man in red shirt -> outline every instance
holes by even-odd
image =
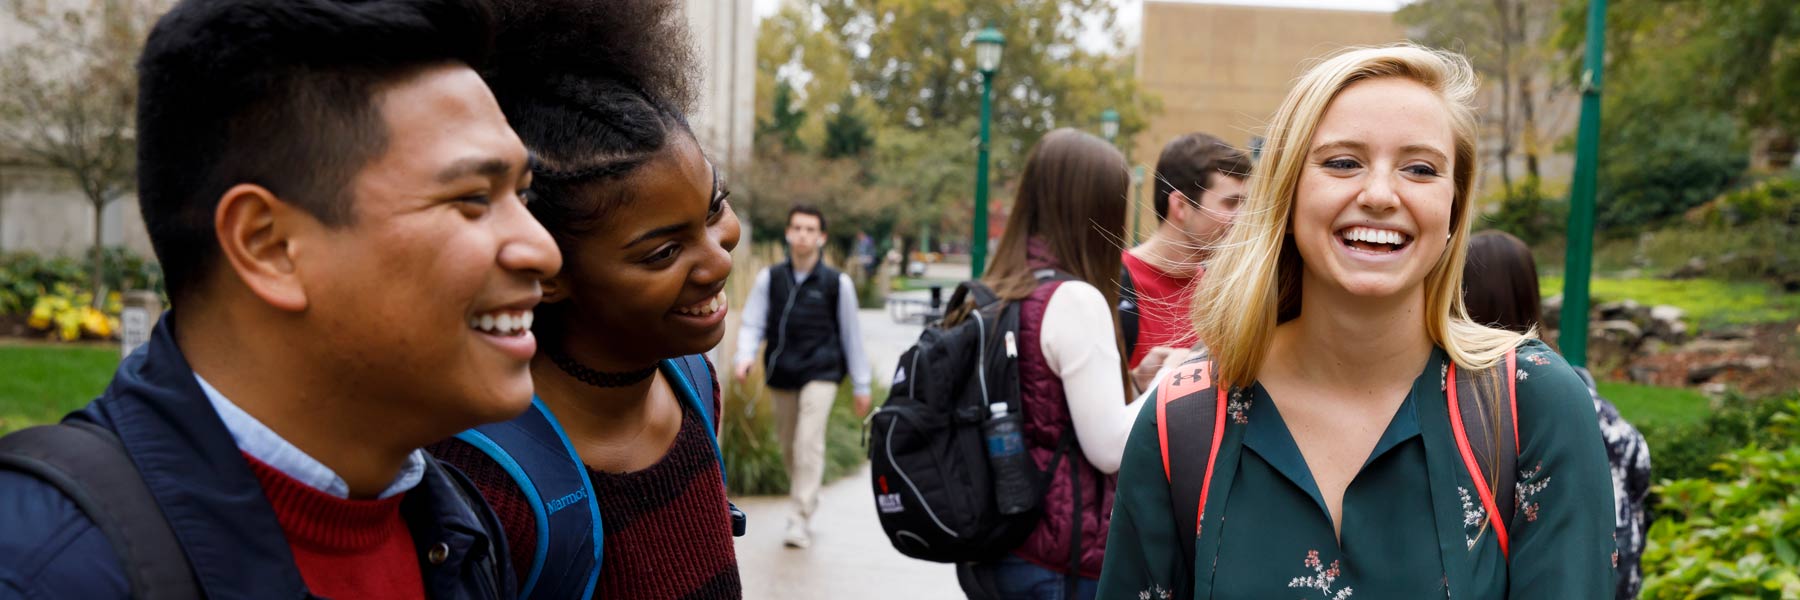
[[[1215,245],[1223,239],[1244,196],[1252,162],[1248,154],[1206,133],[1189,133],[1165,145],[1157,164],[1153,202],[1159,224],[1148,240],[1122,254],[1127,291],[1121,295],[1121,316],[1131,353],[1129,364],[1134,370],[1160,347],[1186,349],[1196,344],[1189,311],[1193,292]]]

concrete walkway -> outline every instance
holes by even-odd
[[[786,548],[782,542],[789,507],[786,497],[754,497],[734,499],[750,516],[748,535],[735,541],[745,598],[753,600],[913,600],[964,598],[957,584],[953,566],[910,559],[894,550],[884,535],[875,512],[867,465],[856,474],[824,487],[818,510],[814,517],[814,538],[811,548],[804,550]],[[921,329],[917,324],[895,324],[882,309],[861,310],[860,325],[875,377],[885,383],[891,378],[900,355],[917,339]]]

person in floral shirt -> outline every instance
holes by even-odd
[[[1611,595],[1614,560],[1612,497],[1606,455],[1586,387],[1562,358],[1528,335],[1478,325],[1467,318],[1461,294],[1463,259],[1471,230],[1476,130],[1471,102],[1478,85],[1464,57],[1407,45],[1349,50],[1323,61],[1303,75],[1269,123],[1270,143],[1233,230],[1219,248],[1196,304],[1198,337],[1210,348],[1211,384],[1229,391],[1203,507],[1173,506],[1154,394],[1141,412],[1123,456],[1099,597],[1123,599],[1400,598],[1603,598]],[[1463,457],[1447,400],[1452,377],[1494,372],[1509,354],[1516,354],[1516,424],[1517,470],[1510,515],[1491,514],[1497,505],[1481,494],[1495,474],[1475,472]],[[1501,414],[1507,394],[1471,394],[1485,414]],[[1180,531],[1173,511],[1201,510],[1195,532]],[[1502,434],[1497,419],[1472,425],[1491,428],[1487,440]]]

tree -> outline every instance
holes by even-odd
[[[1082,31],[1090,25],[1113,33],[1115,48],[1122,45],[1115,23],[1116,9],[1109,0],[972,0],[964,3],[935,0],[788,0],[777,13],[763,20],[758,40],[758,89],[775,93],[780,82],[792,82],[805,109],[814,114],[831,114],[832,104],[859,106],[857,116],[867,119],[875,157],[870,162],[872,181],[895,189],[925,208],[887,213],[897,220],[905,213],[933,214],[949,205],[970,203],[981,88],[970,41],[974,33],[990,23],[1008,38],[994,93],[992,150],[995,181],[1003,181],[1017,174],[1026,151],[1044,133],[1062,126],[1098,129],[1098,115],[1107,107],[1120,111],[1122,145],[1144,127],[1158,103],[1139,90],[1130,54],[1090,49],[1077,42]],[[799,128],[802,140],[822,148],[834,121],[811,121]],[[954,219],[952,225],[967,228],[970,219]],[[943,156],[958,156],[956,165],[947,164]],[[943,166],[930,172],[912,165]],[[760,115],[774,107],[759,103]]]
[[[856,110],[855,98],[847,92],[835,107],[835,111],[825,124],[825,142],[821,152],[825,158],[859,158],[865,155],[874,144],[869,125]]]
[[[771,106],[768,118],[758,118],[756,122],[756,136],[776,139],[784,150],[797,153],[805,148],[799,136],[799,131],[806,118],[806,110],[794,106],[794,88],[785,81],[780,81],[775,84]]]
[[[1677,3],[1654,0],[1613,0],[1609,8],[1606,75],[1608,108],[1615,101],[1651,101],[1680,110],[1699,110],[1733,115],[1745,128],[1762,130],[1789,143],[1800,134],[1800,4],[1789,0],[1693,0]],[[1556,45],[1573,50],[1569,68],[1571,80],[1578,78],[1579,47],[1583,42],[1584,14],[1573,0],[1564,0],[1562,31]]]
[[[102,215],[106,206],[135,189],[135,140],[133,136],[137,87],[134,65],[149,26],[162,11],[162,3],[144,0],[92,0],[71,8],[53,8],[44,0],[9,0],[9,8],[29,34],[28,39],[8,49],[0,63],[0,145],[25,159],[68,172],[94,210],[91,284],[96,302],[103,301],[104,254],[101,240]]]
[[[1504,190],[1515,190],[1511,159],[1516,153],[1524,156],[1526,183],[1541,180],[1540,157],[1545,150],[1544,126],[1558,124],[1546,122],[1539,110],[1544,100],[1564,96],[1573,89],[1560,79],[1550,79],[1548,86],[1540,87],[1537,82],[1554,70],[1558,52],[1549,42],[1559,23],[1555,5],[1538,0],[1420,0],[1403,7],[1395,17],[1414,29],[1412,37],[1422,44],[1454,50],[1465,55],[1482,78],[1497,85],[1491,108],[1497,115],[1498,148],[1496,154]]]

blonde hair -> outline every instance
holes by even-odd
[[[1478,81],[1464,56],[1401,43],[1393,46],[1351,49],[1330,57],[1307,71],[1285,98],[1267,128],[1268,145],[1253,173],[1247,199],[1208,270],[1192,308],[1198,336],[1209,347],[1221,380],[1243,386],[1255,380],[1277,325],[1299,316],[1303,262],[1292,240],[1290,222],[1299,182],[1313,134],[1330,102],[1349,85],[1363,80],[1397,77],[1421,84],[1439,96],[1449,114],[1454,140],[1454,191],[1448,247],[1425,278],[1426,333],[1461,369],[1476,371],[1493,366],[1526,336],[1476,324],[1468,318],[1461,291],[1464,261],[1472,220],[1470,202],[1476,162],[1476,120],[1471,104]]]

